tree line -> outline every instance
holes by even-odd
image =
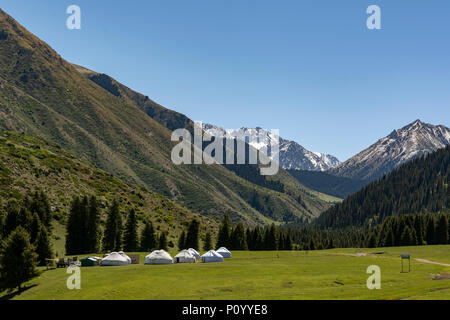
[[[314,250],[351,247],[356,248],[368,248],[402,246],[414,246],[429,245],[450,244],[450,214],[446,213],[434,213],[422,214],[421,213],[387,217],[381,224],[364,228],[351,227],[338,229],[322,229],[317,227],[307,226],[296,227],[288,226],[281,227],[290,234],[297,249],[306,250]]]
[[[279,228],[272,224],[271,226],[261,227],[257,226],[253,228],[245,228],[241,222],[232,227],[230,223],[228,215],[225,215],[217,236],[216,248],[225,247],[231,250],[249,250],[254,251],[287,250],[293,250],[293,245],[291,237],[289,233]]]
[[[125,223],[123,223],[122,214],[118,200],[113,200],[106,210],[106,221],[104,224],[104,232],[102,226],[102,210],[98,201],[95,196],[88,197],[84,196],[83,198],[75,197],[72,202],[66,228],[66,254],[72,255],[76,254],[93,253],[104,251],[117,251],[124,250],[129,252],[146,251],[150,251],[156,249],[161,249],[168,250],[168,235],[166,231],[156,233],[152,223],[148,218],[144,223],[144,227],[140,233],[138,231],[138,222],[136,210],[133,208],[129,208]]]

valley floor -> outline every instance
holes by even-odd
[[[450,299],[450,279],[433,280],[434,276],[450,274],[450,267],[433,263],[450,264],[450,245],[446,246],[433,246],[367,249],[338,249],[318,251],[266,252],[233,252],[233,258],[221,263],[204,263],[149,266],[143,264],[145,253],[141,253],[141,264],[118,267],[89,267],[81,268],[81,290],[68,290],[66,286],[68,275],[65,269],[47,270],[28,284],[29,288],[19,295],[6,295],[0,292],[0,298],[25,299],[196,299]],[[369,265],[378,265],[381,269],[381,290],[369,290],[365,284],[370,275],[365,271]],[[411,273],[401,273],[401,261],[399,255],[403,253],[411,253]]]

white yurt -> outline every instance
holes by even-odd
[[[196,261],[196,259],[192,253],[188,250],[181,250],[174,258],[174,262],[177,263],[195,263]]]
[[[223,262],[224,259],[220,254],[213,250],[211,250],[201,256],[201,258],[203,263],[216,262]]]
[[[231,252],[227,249],[224,247],[222,247],[218,249],[215,251],[225,258],[231,258]]]
[[[128,260],[117,252],[111,252],[107,257],[103,258],[101,262],[101,266],[119,266],[128,265]]]
[[[130,263],[131,265],[131,258],[122,251],[117,252],[123,257],[126,259],[127,259],[129,265]]]
[[[151,253],[145,257],[145,264],[172,264],[173,260],[169,253],[168,253],[164,250],[156,250]]]
[[[200,259],[200,255],[195,249],[191,248],[189,248],[188,251],[192,253],[191,254],[196,258],[194,259]]]

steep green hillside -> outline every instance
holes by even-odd
[[[97,168],[88,163],[79,160],[73,154],[43,140],[35,137],[13,132],[0,132],[0,200],[4,205],[9,200],[13,198],[20,200],[27,194],[39,189],[47,193],[52,209],[52,214],[55,221],[56,251],[62,253],[64,241],[66,219],[72,198],[76,195],[96,195],[104,208],[114,199],[119,198],[123,212],[128,208],[134,207],[138,210],[140,222],[146,216],[152,221],[156,229],[169,232],[169,240],[176,244],[178,236],[192,218],[196,217],[201,223],[203,233],[207,230],[213,231],[217,230],[218,222],[193,212],[156,193],[146,190],[146,188],[128,184]]]
[[[450,177],[450,146],[409,162],[377,181],[370,184],[347,198],[340,204],[334,206],[319,216],[316,222],[318,226],[328,228],[362,227],[380,224],[386,217],[417,213],[433,213],[450,211],[450,191],[449,187]]]
[[[312,208],[308,198],[311,198],[326,201],[319,206],[319,211],[324,210],[330,204],[336,203],[340,200],[319,192],[308,189],[284,170],[280,168],[279,173],[273,176],[264,176],[260,175],[258,165],[245,165],[225,165],[226,168],[245,180],[262,187],[288,194],[292,198],[306,211],[306,217],[302,216],[300,221],[306,221],[317,214],[316,208]],[[77,70],[89,79],[110,93],[128,103],[134,104],[152,118],[170,130],[174,130],[180,128],[187,128],[193,135],[194,122],[184,115],[166,108],[149,99],[149,97],[134,91],[105,74],[101,74],[80,66],[74,65]],[[278,208],[277,205],[270,204],[270,205],[255,204],[255,191],[258,197],[267,197],[267,195],[262,195],[259,188],[255,190],[243,190],[239,189],[239,194],[253,208],[263,213],[270,218],[279,221],[298,221],[296,217],[295,213]],[[248,159],[248,154],[250,146],[246,143],[246,159]],[[203,150],[207,144],[203,143]]]
[[[175,166],[169,157],[173,144],[170,140],[171,131],[167,128],[186,123],[186,119],[175,113],[161,111],[156,121],[140,108],[133,99],[118,96],[114,89],[108,91],[86,77],[79,69],[64,60],[46,44],[27,31],[4,12],[0,10],[0,28],[3,32],[0,41],[0,128],[24,132],[56,143],[119,178],[134,184],[145,186],[156,192],[167,196],[190,209],[212,217],[220,218],[226,212],[235,221],[239,220],[249,224],[291,220],[301,218],[309,220],[330,205],[297,183],[290,182],[290,192],[279,192],[258,186],[238,177],[222,166],[189,165]],[[263,205],[252,205],[255,192]],[[294,180],[288,174],[286,179]]]

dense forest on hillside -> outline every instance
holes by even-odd
[[[446,213],[432,213],[424,214],[418,213],[387,217],[381,224],[367,228],[362,228],[350,227],[338,229],[321,229],[317,227],[288,225],[279,228],[290,236],[298,249],[305,250],[316,250],[338,248],[367,248],[401,246],[431,245],[444,244],[450,244],[450,214]]]
[[[320,228],[370,227],[382,223],[386,217],[406,214],[448,212],[450,205],[450,194],[449,190],[450,170],[449,166],[450,158],[450,146],[408,162],[379,180],[372,183],[347,198],[341,203],[337,204],[319,216],[315,223]]]
[[[343,177],[339,177],[325,172],[318,171],[298,170],[289,169],[288,172],[290,174],[302,184],[311,189],[327,194],[341,198],[345,198],[349,195],[354,193],[369,183],[367,182],[369,181],[359,180]]]

